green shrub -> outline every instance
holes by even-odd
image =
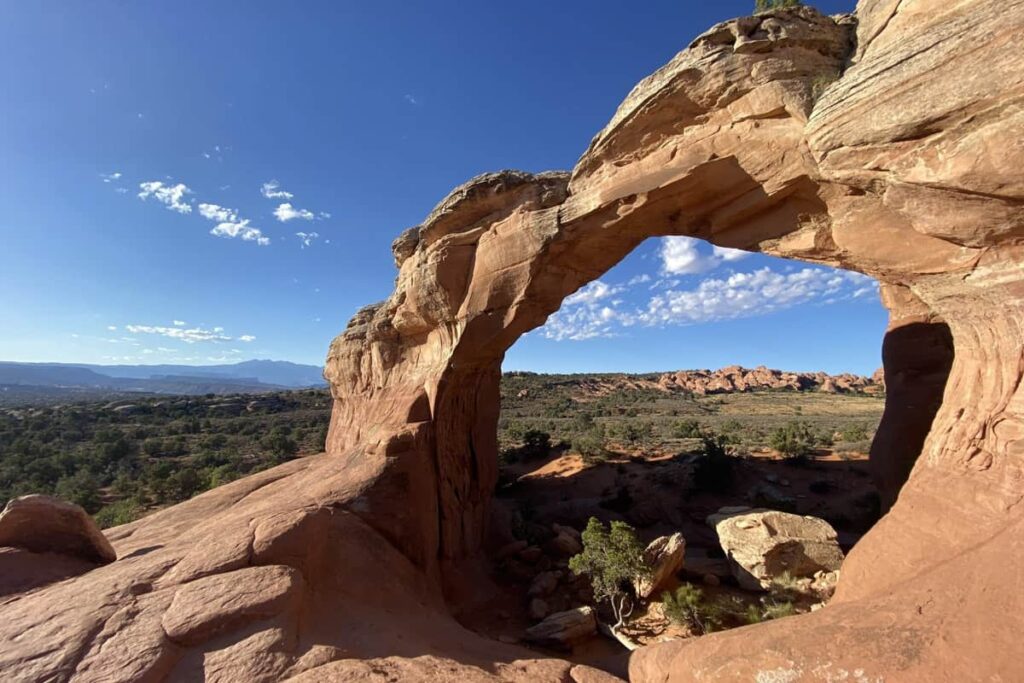
[[[684,583],[673,592],[663,592],[662,597],[662,607],[665,614],[670,620],[677,624],[688,627],[699,635],[709,633],[720,627],[721,623],[719,611],[714,605],[705,602],[702,590],[692,584]]]
[[[649,575],[650,570],[643,560],[643,547],[631,526],[622,521],[612,521],[608,530],[596,517],[591,517],[586,528],[582,533],[583,551],[569,559],[569,568],[577,575],[586,574],[590,579],[595,600],[599,602],[605,600],[609,602],[616,620],[613,630],[617,629],[632,612],[632,584],[634,579]]]
[[[788,458],[805,457],[813,453],[817,438],[807,423],[801,422],[791,422],[786,425],[775,430],[771,435],[769,441],[771,447]]]
[[[686,420],[675,423],[673,427],[673,435],[677,438],[701,438],[703,435],[702,425],[696,420]]]
[[[98,526],[104,529],[129,523],[136,520],[143,515],[143,509],[134,498],[125,498],[104,507],[95,514],[94,518]]]
[[[584,462],[590,463],[604,459],[607,455],[603,437],[594,432],[589,432],[577,436],[573,438],[571,444],[572,450],[579,454],[583,458]]]

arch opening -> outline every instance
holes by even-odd
[[[617,336],[652,359],[637,372],[579,372],[571,352],[542,364],[542,372],[505,371],[500,377],[501,414],[489,410],[482,421],[495,423],[496,438],[478,423],[469,440],[497,453],[496,496],[490,520],[490,550],[499,554],[495,579],[517,598],[501,609],[529,621],[529,580],[567,559],[554,540],[558,526],[582,529],[590,517],[631,523],[644,543],[679,531],[687,541],[690,566],[668,588],[690,581],[700,585],[704,570],[726,572],[714,594],[756,606],[765,595],[737,586],[707,516],[723,506],[746,505],[820,517],[835,527],[845,553],[870,529],[907,477],[941,400],[953,353],[947,326],[939,322],[898,326],[886,333],[887,313],[880,305],[876,281],[860,274],[714,246],[699,239],[649,238],[610,269],[568,296],[544,325],[525,335],[504,356],[506,368],[527,369],[529,362],[517,349],[534,342],[533,359],[542,358],[552,343],[595,345]],[[767,318],[780,318],[759,337],[784,339],[799,362],[781,368],[776,348],[749,338],[724,352],[740,354],[739,363],[688,363],[685,350],[659,355],[644,340],[669,328],[677,339],[700,327],[711,327],[700,339],[722,337],[765,324]],[[700,469],[707,439],[724,441],[731,460],[725,474],[709,475]],[[873,349],[844,360],[843,350],[814,354],[858,324],[869,329],[854,342]],[[579,596],[554,593],[546,603],[550,612],[585,602]],[[474,624],[472,604],[458,607],[467,624],[487,632],[486,620]],[[528,541],[525,563],[501,550]],[[896,390],[888,395],[879,365],[884,360]],[[811,320],[819,326],[818,337],[797,338]],[[746,365],[718,371],[682,369]],[[557,372],[559,362],[572,364],[568,372]],[[646,619],[647,635],[661,637]],[[784,443],[785,434],[797,434],[796,443]],[[819,333],[833,319],[837,330]],[[812,597],[796,603],[807,611]],[[493,614],[496,605],[490,601],[483,612]],[[927,343],[928,355],[913,352]],[[667,356],[675,365],[656,365]],[[630,299],[640,292],[643,306]]]

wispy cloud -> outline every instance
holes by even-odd
[[[280,189],[280,183],[276,180],[270,180],[262,185],[261,190],[262,196],[269,199],[290,199],[295,196],[291,193]]]
[[[182,327],[186,325],[188,324],[184,321],[180,320],[173,320],[172,323],[175,326]]]
[[[239,238],[245,241],[254,241],[260,246],[266,246],[270,244],[270,239],[264,235],[260,229],[250,225],[250,220],[240,218],[237,210],[210,203],[201,203],[198,208],[200,215],[210,220],[219,222],[216,226],[210,230],[211,234],[219,237],[230,238]]]
[[[141,182],[138,197],[144,201],[151,197],[163,204],[169,209],[184,214],[191,213],[192,209],[191,205],[183,201],[185,195],[191,194],[191,190],[184,184],[167,185],[160,181]]]
[[[233,341],[237,339],[226,334],[223,327],[214,327],[210,329],[199,327],[188,328],[180,326],[126,325],[125,329],[129,332],[135,334],[147,334],[160,336],[181,341],[190,344],[201,342],[227,342]],[[246,342],[256,340],[252,335],[240,335],[237,340]]]
[[[303,249],[311,246],[313,243],[320,235],[316,232],[296,232],[296,236],[300,239],[301,245]]]
[[[295,219],[312,220],[316,217],[311,211],[304,209],[299,209],[294,207],[289,203],[282,203],[275,209],[274,214],[278,221],[285,222]]]
[[[412,94],[404,94],[404,100],[408,103],[415,106],[421,103],[418,98]]]
[[[107,174],[100,174],[103,183],[110,183],[114,182],[118,180],[122,177],[122,173],[118,172],[115,172]]]

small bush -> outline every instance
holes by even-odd
[[[95,514],[94,518],[98,526],[104,529],[129,523],[141,517],[143,513],[142,507],[132,498],[127,498],[105,506],[99,512]]]
[[[703,438],[701,457],[697,458],[694,474],[694,483],[697,490],[721,494],[730,489],[733,484],[733,462],[727,451],[725,437],[708,435]]]
[[[576,452],[583,458],[584,462],[590,463],[602,460],[607,456],[603,437],[595,432],[589,432],[577,436],[572,439],[572,450]]]
[[[527,430],[523,435],[523,443],[519,450],[519,459],[526,461],[540,459],[549,456],[551,449],[551,442],[550,435],[546,432],[535,429]]]
[[[755,12],[761,12],[778,9],[801,6],[803,3],[799,0],[755,0]]]
[[[812,454],[817,443],[817,438],[807,423],[801,422],[792,422],[775,430],[770,436],[769,443],[774,450],[789,458],[806,457]]]
[[[700,422],[693,420],[684,420],[676,423],[673,427],[673,435],[677,438],[702,438],[703,432]]]
[[[704,602],[703,591],[692,584],[684,583],[673,592],[664,592],[662,596],[662,607],[665,614],[670,620],[677,624],[688,627],[693,631],[699,634],[711,633],[721,625],[719,611],[712,605]]]

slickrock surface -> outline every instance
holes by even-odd
[[[0,666],[7,680],[387,680],[566,680],[569,665],[470,634],[449,616],[442,598],[468,576],[459,569],[482,549],[497,472],[498,385],[503,354],[523,333],[542,324],[564,298],[599,276],[650,235],[692,235],[725,246],[854,269],[878,278],[891,319],[883,350],[888,406],[872,455],[891,510],[846,558],[834,602],[814,613],[686,641],[647,646],[631,656],[631,678],[637,681],[1018,680],[1024,677],[1018,639],[1024,623],[1024,423],[1024,74],[1024,0],[861,0],[856,21],[803,8],[768,12],[717,25],[634,89],[570,174],[493,173],[468,181],[394,244],[399,276],[391,298],[361,310],[331,346],[325,368],[335,401],[326,455],[290,462],[107,533],[119,559],[77,577],[2,599]],[[274,609],[256,609],[222,625],[190,610],[199,627],[180,641],[173,611],[191,581],[227,595],[254,594],[273,567],[286,567],[289,579],[269,581]]]

